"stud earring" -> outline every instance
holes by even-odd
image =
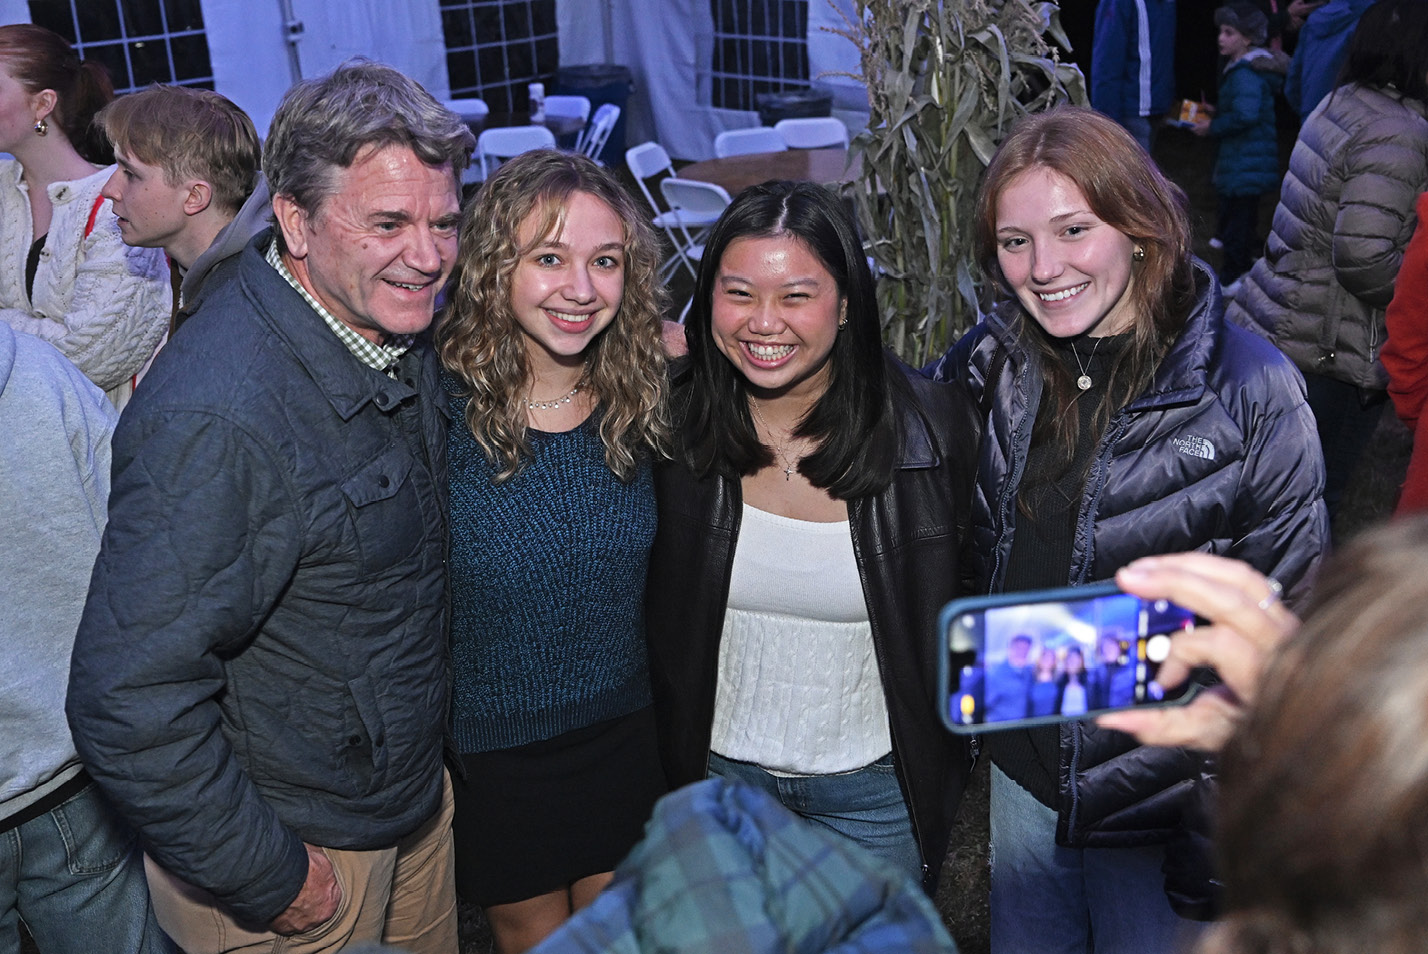
[[[1139,263],[1144,261],[1146,257],[1146,253],[1143,246],[1136,246],[1133,251],[1133,261]]]
[[[848,323],[848,319],[844,315],[838,322],[838,328],[841,329],[845,327]]]
[[[41,119],[37,119],[34,125],[34,131],[38,136],[43,137],[47,135],[48,131],[48,124],[42,117]]]

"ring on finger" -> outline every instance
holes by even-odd
[[[1257,604],[1261,610],[1267,610],[1282,599],[1283,588],[1281,583],[1272,577],[1269,577],[1265,579],[1269,589],[1268,594],[1261,600]]]

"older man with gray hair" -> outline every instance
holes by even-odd
[[[445,644],[445,426],[434,355],[421,337],[456,255],[459,177],[474,144],[467,128],[414,82],[385,66],[357,61],[289,90],[275,116],[263,156],[277,225],[243,250],[235,276],[210,296],[160,357],[115,432],[110,516],[74,651],[67,711],[79,751],[98,784],[141,835],[159,924],[190,954],[225,951],[327,952],[370,939],[432,954],[456,951],[456,915],[450,855],[451,793],[442,760],[448,677]]]

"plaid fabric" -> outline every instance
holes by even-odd
[[[278,243],[275,239],[269,245],[265,256],[266,260],[315,311],[355,357],[364,364],[395,379],[395,366],[399,358],[411,348],[415,336],[403,335],[388,335],[386,345],[376,344],[363,337],[332,315],[303,287],[282,262],[278,249]]]
[[[928,898],[912,880],[856,845],[799,819],[762,791],[712,778],[686,787],[661,799],[646,830],[646,837],[617,869],[612,886],[534,950],[531,954],[623,954],[677,950],[685,954],[763,952],[782,954],[909,952],[913,954],[955,954],[956,949]]]

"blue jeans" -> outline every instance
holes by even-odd
[[[19,954],[19,921],[22,919],[44,954],[171,954],[176,951],[153,917],[142,861],[133,833],[116,817],[92,784],[52,810],[0,835],[0,954]]]
[[[810,823],[835,832],[886,860],[921,884],[922,861],[907,809],[890,755],[855,771],[830,775],[779,777],[754,764],[726,759],[711,752],[709,763],[709,773],[729,780],[740,781],[771,794],[784,806]]]
[[[991,954],[1176,954],[1187,949],[1202,927],[1175,914],[1164,893],[1163,846],[1132,848],[1067,848],[1056,845],[1057,815],[993,765],[991,797]]]

